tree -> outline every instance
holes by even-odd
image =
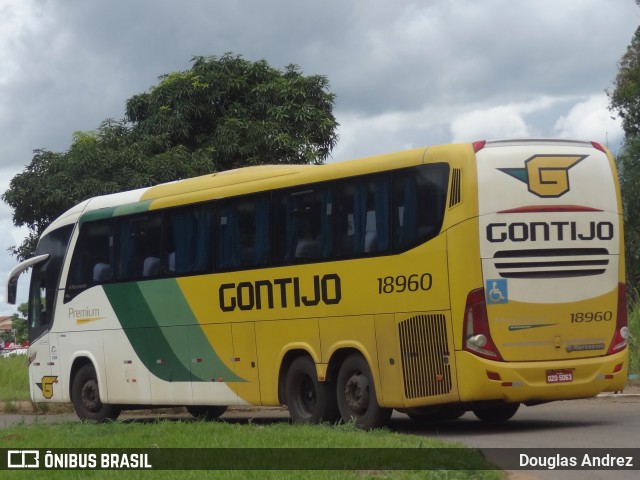
[[[13,315],[12,324],[12,329],[14,330],[15,334],[16,343],[22,344],[28,340],[27,316],[28,316],[28,303],[24,303],[19,305],[17,309],[20,315],[19,317],[17,313]]]
[[[222,170],[250,164],[273,163],[320,163],[326,159],[337,140],[334,130],[337,124],[331,113],[334,96],[327,92],[328,80],[320,75],[304,77],[296,65],[288,65],[283,72],[270,67],[264,59],[253,63],[228,53],[219,59],[212,57],[195,57],[190,71],[172,73],[163,77],[158,85],[148,92],[132,97],[126,103],[126,117],[133,125],[133,133],[156,153],[166,151],[177,145],[185,147],[189,152],[205,150],[216,158],[216,167]]]
[[[627,279],[628,290],[633,297],[637,297],[640,286],[640,26],[636,31],[625,53],[618,64],[619,69],[615,79],[613,91],[608,92],[610,99],[610,109],[621,117],[625,136],[623,147],[616,160],[618,166],[624,214],[625,230],[625,248]],[[640,7],[640,0],[635,1]]]
[[[609,93],[611,109],[617,113],[622,119],[623,128],[627,137],[634,137],[640,133],[640,27],[638,27],[627,50],[619,62],[618,67],[618,71],[614,83],[614,90]]]
[[[126,101],[125,118],[121,120],[106,119],[96,130],[76,133],[68,150],[62,153],[36,149],[30,164],[12,179],[2,199],[13,208],[13,225],[28,227],[28,237],[18,246],[11,249],[21,260],[33,255],[38,237],[50,222],[73,205],[91,197],[244,166],[262,164],[323,163],[337,142],[337,123],[332,113],[335,95],[329,92],[327,78],[319,75],[304,76],[297,66],[290,65],[281,70],[270,67],[265,60],[250,62],[238,55],[226,54],[221,57],[193,57],[191,69],[160,76],[158,84]]]
[[[638,299],[638,292],[640,288],[640,135],[626,137],[622,148],[616,160],[618,168],[623,207],[625,242],[625,252],[627,284],[628,290],[632,298]]]

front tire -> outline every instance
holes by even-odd
[[[315,364],[309,356],[302,356],[294,360],[287,373],[285,388],[286,402],[293,422],[298,423],[316,424],[323,422],[336,422],[340,417],[333,383],[318,381]]]
[[[97,422],[104,422],[110,420],[114,420],[120,415],[120,410],[117,406],[101,403],[99,388],[96,372],[92,364],[86,364],[79,369],[73,379],[71,391],[71,398],[77,415],[82,420]]]
[[[351,354],[344,361],[340,368],[337,379],[337,398],[339,408],[343,421],[347,423],[353,421],[358,428],[369,429],[383,427],[391,417],[392,409],[380,407],[378,403],[373,378],[367,362],[361,354]]]

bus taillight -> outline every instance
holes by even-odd
[[[627,315],[626,285],[622,283],[619,283],[618,288],[618,306],[616,328],[613,339],[609,348],[608,354],[616,353],[622,350],[626,347],[629,334]]]
[[[494,343],[491,337],[485,299],[484,289],[480,288],[472,291],[468,293],[466,304],[464,320],[464,349],[474,354],[484,358],[501,361],[503,360]]]
[[[476,153],[485,147],[486,143],[486,140],[479,140],[481,141],[476,141],[472,143],[472,148],[473,146],[474,153]]]

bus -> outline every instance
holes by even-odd
[[[28,377],[33,402],[71,402],[81,419],[100,421],[116,418],[122,409],[183,405],[196,417],[217,418],[231,405],[286,406],[293,421],[307,423],[350,421],[365,429],[383,426],[395,408],[417,421],[454,419],[471,410],[482,421],[494,422],[510,420],[521,404],[530,406],[556,400],[584,398],[624,389],[628,371],[627,326],[622,213],[616,169],[610,152],[595,142],[518,139],[433,146],[326,165],[253,166],[85,200],[52,222],[40,238],[35,255],[14,268],[7,282],[7,299],[15,304],[18,276],[30,267]]]

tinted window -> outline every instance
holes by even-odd
[[[110,219],[82,224],[70,266],[67,285],[67,293],[71,294],[75,291],[82,290],[96,284],[108,282],[114,280],[114,257],[113,244],[114,240],[112,223]]]
[[[118,280],[123,281],[138,279],[147,279],[159,277],[162,272],[162,242],[161,217],[159,213],[150,213],[136,216],[118,218],[117,226],[118,251],[116,257],[116,275]]]
[[[271,218],[270,213],[270,195],[262,195],[241,197],[218,202],[216,206],[217,251],[216,268],[220,270],[265,266],[269,263]]]
[[[73,230],[73,225],[69,225],[51,232],[40,239],[35,255],[49,254],[49,258],[45,262],[34,267],[31,278],[28,315],[29,323],[29,340],[34,340],[44,332],[50,326],[55,305],[56,294],[60,280],[62,267],[71,234]]]
[[[333,198],[331,185],[308,185],[302,189],[276,192],[274,199],[275,230],[273,255],[275,263],[303,262],[323,259],[331,257],[333,253]]]
[[[169,276],[211,272],[213,268],[214,230],[214,218],[213,203],[170,209],[165,212],[164,223],[165,236],[162,260],[164,264],[164,272]]]
[[[338,183],[336,189],[336,200],[337,256],[343,256],[364,255],[388,251],[389,245],[390,211],[390,175],[378,175],[376,176],[366,176]]]
[[[446,195],[447,195],[449,168],[447,164],[430,164],[394,172],[393,191],[393,243],[396,250],[405,249],[434,237],[439,233],[444,216]]]

